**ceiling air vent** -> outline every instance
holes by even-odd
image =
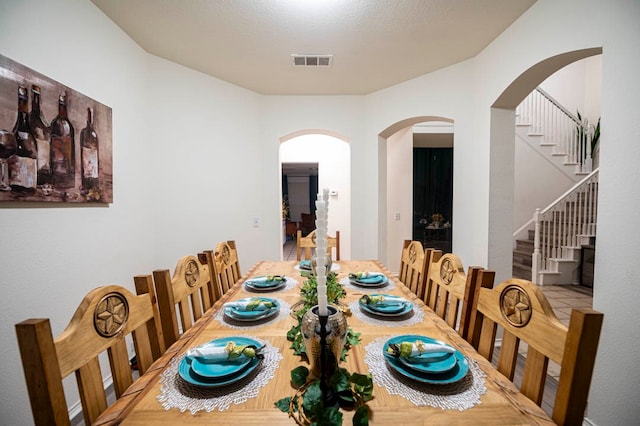
[[[332,63],[332,59],[333,55],[310,55],[292,54],[293,64],[294,67],[329,67]]]

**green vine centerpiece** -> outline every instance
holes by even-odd
[[[303,365],[291,371],[291,382],[297,390],[293,396],[283,398],[275,403],[276,407],[290,415],[299,425],[319,424],[328,425],[342,425],[342,414],[338,408],[355,410],[353,425],[368,425],[369,411],[365,403],[372,398],[373,386],[372,376],[349,372],[344,368],[337,367],[332,369],[326,383],[321,381],[316,372],[315,351],[309,354],[305,341],[310,342],[308,334],[306,340],[303,331],[304,327],[309,328],[309,321],[317,311],[318,296],[316,276],[311,276],[303,284],[301,291],[301,301],[294,305],[293,314],[298,321],[287,333],[287,339],[292,342],[290,347],[296,355],[305,355],[312,365],[312,371]],[[333,311],[343,318],[343,312],[337,312],[339,308],[346,306],[339,301],[347,295],[344,289],[339,283],[335,273],[328,273],[326,283],[327,299]],[[341,347],[340,360],[344,360],[350,347],[360,342],[360,334],[347,327],[344,343]],[[329,403],[326,393],[331,393],[332,399]],[[339,321],[333,323],[333,327],[340,327]]]

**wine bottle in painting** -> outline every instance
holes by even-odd
[[[94,112],[92,108],[87,108],[87,122],[86,126],[81,132],[80,136],[81,154],[82,176],[82,189],[88,191],[88,190],[98,188],[99,180],[99,150],[98,137],[93,125],[94,119]]]
[[[0,191],[11,191],[9,175],[9,158],[16,153],[16,143],[14,135],[10,132],[0,128]]]
[[[51,183],[50,163],[49,159],[50,155],[50,128],[49,124],[44,117],[41,111],[40,99],[41,95],[40,87],[36,85],[32,85],[32,101],[29,122],[31,131],[36,141],[38,151],[37,168],[37,185],[46,185]]]
[[[37,184],[37,146],[29,125],[28,102],[28,93],[26,87],[20,86],[18,90],[18,114],[16,122],[13,129],[13,133],[16,141],[16,151],[9,159],[9,175],[11,190],[18,193],[35,193]]]
[[[68,118],[67,109],[67,95],[64,93],[59,95],[58,114],[51,124],[50,155],[50,163],[53,188],[62,189],[74,188],[75,184],[75,152],[74,129]]]

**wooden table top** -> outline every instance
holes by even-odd
[[[273,405],[281,398],[293,395],[295,391],[290,382],[290,370],[301,365],[309,366],[304,359],[293,354],[285,334],[297,321],[291,316],[269,322],[258,328],[239,330],[231,328],[214,319],[215,314],[225,302],[255,295],[246,291],[242,284],[237,284],[177,342],[99,418],[96,424],[152,425],[201,424],[230,425],[291,425],[296,423]],[[470,345],[404,286],[379,261],[337,261],[341,268],[336,271],[339,280],[356,271],[383,271],[395,285],[392,289],[379,290],[412,300],[415,308],[424,311],[424,320],[414,325],[400,327],[373,325],[363,321],[353,315],[347,317],[348,324],[356,332],[361,333],[361,343],[352,347],[343,365],[348,371],[364,374],[370,371],[364,361],[366,345],[380,337],[408,334],[426,335],[446,342],[457,348],[469,359],[473,359],[485,374],[486,393],[480,397],[480,403],[463,411],[415,405],[402,396],[389,394],[385,388],[374,383],[374,398],[366,404],[371,408],[370,424],[385,425],[454,424],[475,425],[554,424],[545,412],[519,392],[517,388],[474,350]],[[258,396],[238,405],[231,405],[227,410],[210,412],[200,411],[194,414],[176,409],[164,410],[157,398],[160,393],[160,375],[174,357],[180,356],[188,349],[217,338],[239,334],[253,336],[266,340],[280,351],[283,357],[273,379],[259,390]],[[245,278],[262,275],[285,275],[296,280],[301,284],[306,280],[295,267],[296,261],[264,261],[258,263],[245,274]],[[292,305],[300,300],[298,285],[292,288],[260,295],[279,298]],[[347,288],[346,304],[358,299],[363,293]],[[351,424],[353,411],[343,411],[343,424]]]

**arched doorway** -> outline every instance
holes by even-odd
[[[351,149],[348,139],[334,132],[312,129],[295,132],[280,138],[280,170],[283,163],[298,163],[317,164],[317,187],[319,189],[330,188],[328,230],[330,235],[334,235],[336,231],[340,231],[341,259],[349,259],[351,255]],[[309,213],[314,213],[309,205]]]
[[[496,281],[499,282],[511,276],[512,268],[513,229],[504,225],[513,223],[514,201],[515,110],[522,100],[547,78],[566,65],[588,57],[601,54],[602,48],[590,48],[557,55],[537,63],[525,71],[506,88],[491,106],[490,117],[490,149],[488,253],[488,268],[496,271]]]
[[[381,260],[393,270],[400,262],[401,247],[404,240],[413,238],[414,231],[413,178],[413,149],[417,125],[432,125],[433,135],[453,132],[453,120],[444,117],[434,116],[419,116],[400,121],[390,126],[379,134],[380,181],[379,214],[380,219],[379,234],[379,251]],[[451,136],[451,149],[453,146],[453,137]],[[452,217],[447,219],[452,222]]]

